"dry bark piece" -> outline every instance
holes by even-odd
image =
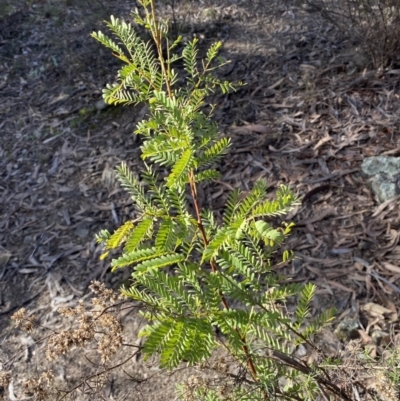
[[[368,303],[364,305],[361,309],[365,312],[371,317],[376,318],[381,318],[383,319],[385,315],[389,315],[393,313],[391,310],[384,307],[378,304],[374,303]]]
[[[362,345],[372,344],[374,343],[374,339],[372,336],[368,335],[366,331],[364,330],[358,330],[359,337],[361,340]]]

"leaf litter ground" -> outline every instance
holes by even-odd
[[[400,156],[399,70],[391,69],[381,72],[364,69],[355,54],[351,42],[317,17],[291,3],[223,0],[216,5],[207,0],[201,4],[184,0],[164,9],[165,14],[175,19],[177,29],[187,38],[198,37],[203,48],[215,40],[224,41],[224,56],[233,61],[220,73],[227,79],[246,82],[237,93],[212,99],[217,105],[215,115],[223,133],[233,138],[233,148],[221,167],[222,178],[216,186],[201,188],[200,195],[204,205],[220,213],[229,190],[239,187],[249,190],[256,179],[268,179],[271,197],[279,184],[288,184],[303,197],[303,204],[286,218],[297,225],[286,246],[297,253],[294,262],[278,266],[279,272],[294,282],[314,282],[318,287],[313,313],[317,313],[332,305],[340,311],[336,325],[349,319],[358,321],[362,345],[369,345],[377,358],[384,353],[384,340],[396,343],[400,285],[399,205],[396,200],[379,205],[359,170],[364,157],[379,155]],[[128,271],[110,274],[108,261],[99,261],[100,252],[93,235],[102,228],[113,229],[133,215],[129,198],[115,180],[115,166],[126,160],[133,170],[138,170],[140,161],[139,140],[132,135],[135,124],[146,112],[145,108],[107,108],[101,102],[101,87],[114,80],[117,65],[108,52],[88,37],[91,31],[105,28],[101,21],[111,15],[128,17],[132,4],[116,0],[105,2],[50,1],[13,2],[1,10],[0,29],[0,125],[2,134],[0,144],[0,322],[1,338],[0,363],[4,363],[23,347],[33,345],[33,338],[12,328],[8,318],[22,306],[34,312],[47,327],[57,331],[67,327],[56,312],[60,306],[76,306],[79,299],[89,300],[88,284],[96,278],[116,289],[130,276]],[[128,375],[110,375],[102,396],[106,399],[121,399],[128,394],[144,400],[171,400],[175,385],[194,373],[183,369],[171,377],[136,358],[126,368]],[[17,358],[14,380],[4,396],[12,400],[23,399],[19,383],[48,366],[40,352],[31,347]],[[76,353],[65,357],[55,370],[60,382],[76,383],[85,372],[83,356]],[[320,337],[320,344],[329,356],[344,348],[330,328]],[[123,318],[128,332],[134,333],[141,323],[134,314]],[[313,357],[308,350],[297,350],[298,356],[310,362]],[[140,386],[132,382],[132,377],[152,378]],[[380,345],[372,337],[377,330],[381,332]],[[379,384],[370,380],[365,383],[373,388]],[[76,399],[85,399],[85,395],[76,393]]]

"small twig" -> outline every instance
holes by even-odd
[[[169,98],[172,98],[172,92],[168,74],[165,67],[165,63],[162,51],[162,33],[159,32],[157,20],[155,10],[154,4],[154,0],[150,0],[151,13],[153,21],[154,27],[153,38],[156,44],[158,54],[161,68],[163,74],[165,78],[165,82],[168,95]]]
[[[52,333],[40,339],[35,341],[32,345],[29,345],[25,347],[20,351],[13,355],[9,360],[4,363],[4,366],[9,366],[19,355],[23,353],[27,350],[34,345],[35,345],[39,344],[43,342],[47,339],[51,337],[54,333]]]
[[[120,363],[111,367],[105,369],[101,371],[87,377],[72,388],[66,391],[63,391],[66,393],[57,401],[61,401],[70,394],[77,389],[87,382],[87,381],[100,376],[104,374],[122,366],[125,364],[135,356],[139,351],[138,349],[137,351]]]
[[[370,271],[372,272],[367,273],[376,279],[382,281],[386,284],[390,286],[395,292],[400,293],[400,288],[395,285],[388,280],[381,276],[377,273],[374,271]]]
[[[24,306],[29,303],[43,293],[43,289],[47,286],[43,286],[36,294],[26,299],[27,300],[22,301],[22,303],[9,308],[8,310],[0,312],[0,316],[3,315],[7,314],[14,311],[14,310],[22,308]]]
[[[319,376],[315,376],[315,372],[307,366],[300,363],[295,359],[278,351],[274,350],[272,352],[273,357],[277,358],[289,366],[290,366],[303,373],[313,375],[316,381],[320,384],[324,386],[343,399],[347,401],[352,401],[345,392],[336,385],[337,384],[332,383],[331,379],[327,379]]]
[[[321,384],[317,382],[317,385],[319,389],[324,400],[325,401],[330,401],[329,398],[329,397],[326,393],[324,388]]]

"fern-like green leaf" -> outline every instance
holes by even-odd
[[[142,262],[135,267],[135,271],[142,273],[152,270],[158,269],[172,265],[175,265],[185,260],[185,256],[177,253],[171,253],[164,255],[160,256],[150,259],[148,259]]]
[[[216,325],[225,336],[226,336],[227,340],[231,346],[234,353],[240,353],[243,346],[243,338],[240,336],[238,331],[234,329],[231,325],[231,321],[227,315],[226,317],[224,311],[222,311],[216,315],[214,321],[214,325]]]
[[[130,253],[136,250],[143,241],[148,237],[151,230],[154,221],[150,218],[145,218],[139,222],[134,230],[130,234],[126,242],[124,250],[126,253]]]
[[[331,323],[335,316],[336,312],[335,308],[330,308],[320,314],[309,321],[307,321],[307,325],[301,332],[303,337],[309,338],[317,333],[324,327]],[[296,339],[298,344],[305,341],[300,337]],[[300,329],[298,325],[294,327],[298,330]]]
[[[157,322],[141,331],[140,336],[146,338],[143,350],[146,358],[151,355],[157,353],[161,354],[161,366],[171,369],[177,366],[183,358],[192,364],[199,362],[210,356],[212,349],[215,345],[213,338],[212,325],[200,319],[180,318],[177,319],[167,319]]]
[[[176,244],[177,237],[176,230],[176,226],[171,219],[164,219],[161,224],[155,240],[155,244],[158,249],[168,250],[169,251],[174,249]]]
[[[266,181],[260,180],[255,183],[253,188],[240,203],[238,210],[238,216],[247,216],[251,214],[253,209],[262,201],[265,196],[267,188]]]
[[[206,167],[210,166],[214,163],[220,161],[227,152],[231,144],[230,138],[222,138],[207,149],[205,151],[198,159],[198,167]]]
[[[163,300],[157,297],[150,293],[147,289],[141,290],[134,286],[132,286],[128,289],[123,287],[120,292],[127,297],[136,301],[139,301],[154,310],[158,310],[163,309]]]
[[[144,142],[142,146],[142,156],[143,160],[149,159],[153,162],[170,167],[174,165],[179,159],[182,144],[180,144],[168,137],[163,135],[159,135],[157,140],[149,140]]]
[[[206,60],[208,64],[209,65],[217,56],[222,46],[222,42],[218,41],[218,42],[213,43],[208,50],[206,56]]]
[[[266,222],[262,220],[257,220],[254,224],[256,231],[267,246],[273,247],[282,243],[285,238],[285,236],[282,230],[273,228]]]
[[[168,176],[166,184],[170,189],[180,183],[183,178],[188,172],[188,171],[192,165],[193,155],[192,149],[188,147],[188,149],[184,151],[180,159],[176,163],[173,167],[170,175]]]
[[[111,234],[108,230],[104,230],[104,229],[95,235],[97,244],[98,243],[103,243],[107,241],[110,238]]]
[[[120,181],[122,186],[131,194],[133,200],[136,204],[140,211],[144,212],[152,209],[152,205],[150,201],[146,196],[144,190],[142,186],[138,180],[129,169],[126,164],[127,163],[122,163],[120,167],[117,168],[119,181]]]
[[[132,230],[134,226],[132,222],[131,221],[127,221],[120,227],[107,239],[106,244],[106,249],[114,249],[122,244],[122,242],[126,240],[127,237]]]
[[[211,169],[203,171],[202,171],[196,174],[195,177],[195,181],[196,183],[203,182],[211,182],[216,180],[220,178],[221,175],[217,170]]]
[[[198,39],[196,38],[189,42],[188,42],[183,51],[182,54],[185,69],[188,73],[188,81],[193,87],[195,84],[195,80],[198,76],[197,63],[196,59],[198,50],[197,51],[197,47]]]
[[[187,211],[187,207],[185,195],[185,192],[183,188],[174,188],[172,189],[168,189],[168,194],[171,205],[173,209],[171,212],[174,213],[174,211],[177,215],[182,217],[187,216],[188,212]]]
[[[296,315],[297,321],[299,325],[303,323],[305,318],[308,316],[310,309],[310,304],[315,294],[316,288],[312,283],[307,283],[303,288],[300,294],[297,305],[296,311]]]
[[[154,248],[149,248],[141,249],[127,253],[123,254],[122,256],[118,258],[113,260],[111,264],[114,272],[117,268],[121,268],[129,265],[142,262],[151,259],[155,258],[163,254],[159,250],[153,247]]]
[[[106,47],[112,50],[121,60],[125,62],[129,62],[129,61],[126,57],[121,47],[120,47],[111,39],[105,35],[100,31],[96,32],[93,32],[90,36],[97,40],[98,41]]]
[[[192,304],[187,304],[181,295],[185,292],[182,281],[175,277],[170,277],[158,270],[153,270],[151,274],[134,274],[134,287],[141,288],[146,288],[146,292],[150,293],[162,300],[164,310],[167,309],[172,314],[183,315],[188,305],[192,306]]]
[[[293,194],[293,192],[287,187],[282,185],[277,192],[276,200],[271,201],[267,200],[262,202],[255,206],[251,213],[251,218],[282,215],[286,214],[291,210],[297,205],[300,204],[299,198]]]
[[[204,251],[203,256],[203,261],[208,261],[214,258],[223,247],[230,241],[234,238],[236,232],[229,227],[224,227],[220,228],[214,236],[212,240]]]
[[[232,190],[229,194],[226,205],[226,209],[225,209],[223,221],[224,221],[224,225],[228,226],[232,223],[234,215],[235,215],[236,211],[240,204],[240,200],[241,192],[239,189]]]
[[[164,212],[164,214],[169,215],[170,207],[170,202],[167,190],[164,186],[158,184],[158,175],[154,173],[152,168],[146,165],[147,170],[143,175],[144,180],[150,188],[148,192],[151,196],[154,204],[156,204],[158,208]]]

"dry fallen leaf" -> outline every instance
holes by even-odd
[[[0,255],[0,267],[1,267],[5,266],[8,262],[11,256],[11,253],[7,252],[1,252]]]
[[[255,132],[261,134],[268,134],[268,133],[272,134],[274,131],[269,127],[265,125],[257,124],[248,124],[250,125],[238,126],[232,126],[230,129],[233,133],[238,134],[247,134],[250,132]]]
[[[359,334],[360,340],[361,338],[362,345],[373,344],[374,344],[374,342],[373,338],[366,333],[366,331],[360,329],[358,330],[357,330]]]
[[[391,310],[384,307],[378,304],[374,303],[366,303],[361,309],[367,313],[370,317],[384,317],[384,315],[388,315],[393,313]]]
[[[384,262],[383,260],[382,264],[386,269],[395,273],[400,273],[400,267],[395,265],[388,262]]]
[[[381,297],[384,303],[385,307],[389,309],[391,312],[390,316],[389,317],[391,322],[394,322],[398,320],[398,316],[397,309],[394,303],[383,294],[382,293]]]

